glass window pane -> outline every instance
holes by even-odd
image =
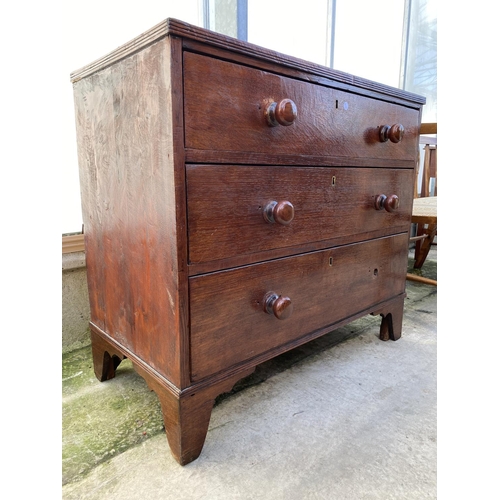
[[[336,0],[334,51],[334,68],[346,72],[395,87],[399,87],[404,13],[405,2],[401,0],[386,0],[382,3],[371,0]]]
[[[238,39],[237,20],[237,0],[210,0],[208,3],[208,10],[209,28],[213,31],[233,37]]]
[[[402,72],[403,88],[410,91],[426,97],[427,102],[423,110],[422,122],[437,122],[437,116],[437,5],[437,0],[412,0],[408,19],[407,60]]]
[[[310,0],[306,2],[291,2],[287,0],[249,0],[248,5],[248,41],[261,46],[289,55],[324,65],[328,65],[329,49],[330,42],[329,37],[330,29],[329,0]]]

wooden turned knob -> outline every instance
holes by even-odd
[[[290,99],[283,99],[277,103],[273,102],[267,105],[265,109],[265,115],[269,126],[276,126],[280,125],[284,126],[288,126],[292,125],[297,117],[297,105]]]
[[[264,298],[264,309],[266,313],[274,315],[278,319],[282,320],[286,319],[290,317],[293,311],[293,307],[292,302],[290,298],[285,296],[279,296],[273,292],[268,292]]]
[[[270,201],[264,208],[263,215],[266,222],[271,223],[276,223],[284,225],[289,225],[292,221],[294,217],[294,208],[292,204],[288,201],[282,201],[278,202],[274,201]]]
[[[385,125],[380,128],[380,141],[385,142],[389,140],[394,143],[398,143],[402,141],[404,134],[405,129],[403,125],[399,124],[395,124],[391,126],[389,125]]]
[[[384,209],[388,212],[392,212],[396,211],[399,207],[400,202],[398,196],[394,194],[389,196],[382,194],[376,197],[375,204],[375,209],[380,210]]]

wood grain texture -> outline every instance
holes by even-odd
[[[436,224],[437,222],[438,196],[428,196],[421,198],[416,198],[413,200],[412,221],[413,222],[421,224]]]
[[[409,229],[413,197],[413,171],[400,169],[303,167],[291,167],[188,165],[187,170],[189,257],[191,264],[213,261],[280,248],[290,248],[312,242],[381,230]],[[287,200],[293,204],[294,216],[290,225],[270,224],[265,221],[262,211],[271,200],[280,201]],[[400,208],[392,213],[375,210],[374,204],[377,194],[398,194],[401,204]],[[257,254],[254,260],[263,260]]]
[[[191,53],[184,53],[185,144],[187,148],[202,150],[241,151],[258,151],[262,153],[343,156],[353,158],[384,158],[402,160],[414,159],[419,128],[418,111],[358,95],[300,81]],[[268,127],[265,114],[266,104],[273,101],[278,102],[284,99],[292,99],[297,106],[298,115],[292,126]],[[379,139],[379,130],[382,125],[400,123],[405,127],[405,139],[397,145],[391,142],[381,143]]]
[[[430,134],[437,134],[437,124],[438,123],[435,122],[431,123],[422,123],[420,129],[420,133],[421,135]]]
[[[309,241],[303,244],[295,246],[291,248],[288,247],[276,248],[252,254],[243,254],[235,255],[229,258],[212,261],[196,263],[191,263],[188,268],[188,272],[189,276],[196,276],[202,274],[210,273],[216,270],[233,268],[285,257],[291,254],[298,254],[311,252],[325,249],[333,247],[357,243],[375,238],[379,238],[408,231],[408,224],[401,226],[374,230],[363,233],[359,233],[317,241]]]
[[[277,260],[261,264],[190,278],[191,314],[191,357],[192,379],[196,381],[270,350],[317,329],[324,327],[404,292],[408,250],[408,233],[395,236]],[[289,297],[293,304],[293,313],[289,319],[281,321],[263,311],[263,299],[270,291]]]
[[[182,121],[173,116],[173,100],[170,67],[170,44],[158,43],[92,76],[74,84],[83,215],[84,220],[91,321],[113,338],[151,363],[154,368],[181,386],[181,368],[180,337],[187,321],[182,306],[183,273],[186,269],[184,224],[185,216],[179,213],[179,207],[185,207],[183,157],[180,158],[180,175],[176,170],[174,146]]]
[[[311,154],[291,154],[283,153],[277,154],[273,152],[262,153],[253,151],[246,151],[200,150],[186,148],[185,153],[186,163],[238,164],[277,165],[312,166],[342,166],[365,167],[398,168],[414,168],[415,164],[415,160],[406,160],[382,158],[355,158],[342,156],[320,155],[318,150]]]

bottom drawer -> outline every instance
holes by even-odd
[[[408,233],[275,260],[267,262],[190,278],[191,350],[191,377],[193,381],[198,380],[330,325],[390,298],[404,292],[408,253]],[[271,291],[280,298],[276,303],[272,301]],[[292,308],[289,318],[279,320],[277,316],[288,316]],[[266,297],[268,301],[267,311],[265,305]]]

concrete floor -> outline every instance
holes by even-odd
[[[219,398],[214,408],[204,449],[196,461],[182,468],[171,456],[163,429],[159,404],[156,397],[126,361],[118,368],[116,379],[100,384],[93,375],[90,349],[86,347],[63,357],[63,499],[110,500],[181,499],[287,499],[406,499],[436,498],[437,438],[436,412],[437,287],[408,281],[402,339],[396,342],[378,340],[379,318],[368,316],[258,367],[254,374],[237,385],[231,394]],[[437,252],[434,246],[422,271],[428,277],[436,277]]]

